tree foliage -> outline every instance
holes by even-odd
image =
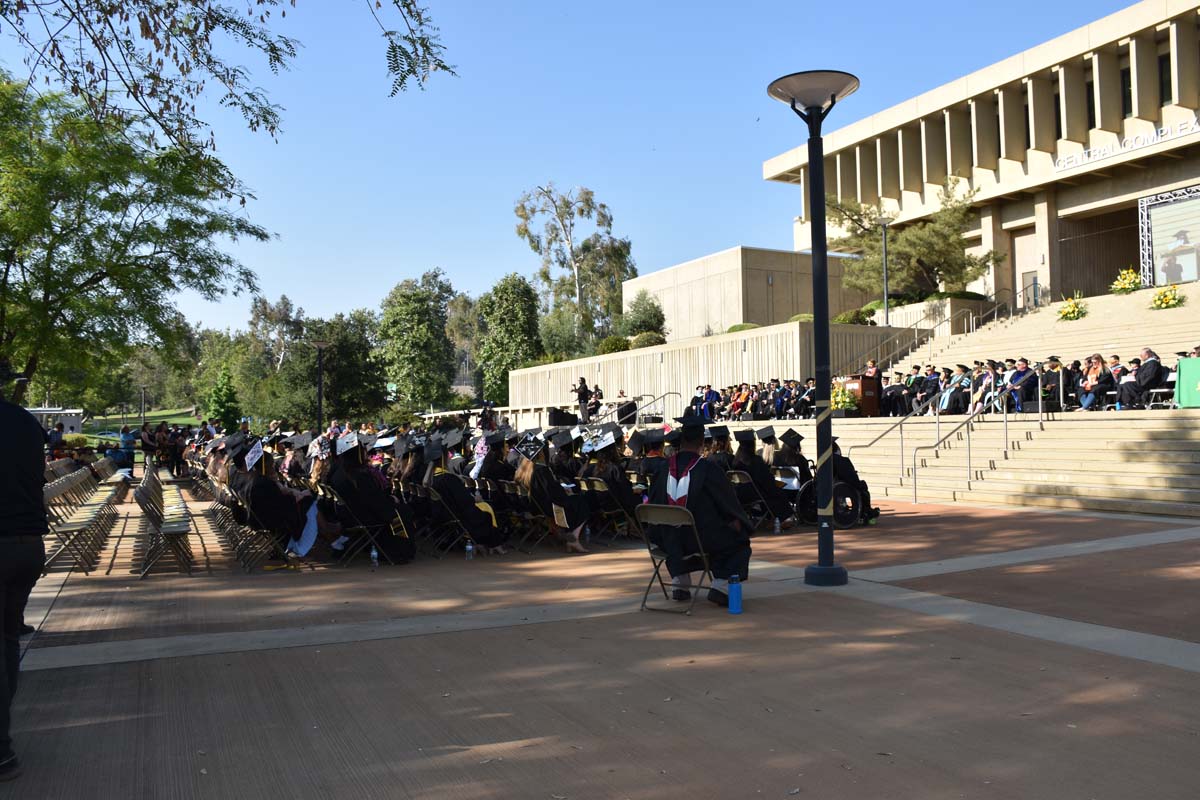
[[[261,343],[275,371],[279,371],[292,348],[304,335],[304,312],[302,308],[295,307],[286,295],[281,295],[279,302],[272,303],[262,296],[255,296],[252,300],[250,312],[250,333]]]
[[[220,103],[239,112],[252,130],[262,129],[275,136],[281,124],[281,110],[254,81],[249,69],[238,61],[238,53],[264,59],[271,73],[289,69],[298,54],[299,42],[275,31],[296,0],[246,0],[243,5],[212,0],[38,0],[0,0],[0,23],[22,51],[30,84],[53,83],[82,100],[95,120],[119,118],[143,120],[181,147],[203,138],[207,125],[197,116],[196,105],[206,93],[215,91]],[[377,0],[366,4],[386,43],[385,62],[393,96],[413,85],[423,87],[434,72],[454,72],[444,59],[445,48],[426,8],[417,0],[390,0],[390,12]]]
[[[598,344],[596,350],[597,354],[603,355],[627,351],[630,349],[630,340],[624,336],[618,335],[612,335],[601,340]]]
[[[540,356],[542,351],[538,325],[538,300],[536,290],[526,278],[514,273],[501,278],[488,293],[480,298],[478,305],[484,324],[479,353],[483,372],[484,398],[502,405],[508,402],[508,375],[511,370],[522,366]]]
[[[244,191],[222,163],[205,152],[171,147],[155,148],[132,122],[109,118],[99,122],[59,95],[32,96],[0,75],[0,315],[0,355],[32,378],[47,361],[67,363],[85,353],[125,351],[142,340],[173,344],[186,337],[186,325],[171,302],[179,290],[191,290],[208,299],[256,288],[255,276],[222,248],[223,240],[267,239],[267,232],[247,220],[230,202]],[[18,384],[13,396],[20,402],[25,384]]]
[[[377,416],[387,404],[386,383],[378,349],[378,320],[373,312],[362,308],[346,314],[338,314],[330,319],[309,319],[303,323],[303,338],[307,341],[324,341],[330,343],[322,355],[324,420],[337,419],[364,420]],[[280,369],[272,392],[273,398],[266,416],[288,420],[294,425],[317,421],[317,349],[300,344]]]
[[[974,226],[974,212],[970,204],[975,192],[959,195],[953,178],[948,178],[939,194],[941,207],[927,218],[897,229],[889,229],[888,238],[889,293],[914,293],[923,295],[942,287],[952,291],[961,290],[1003,259],[1003,255],[993,250],[976,256],[967,252],[963,235]],[[882,241],[878,207],[860,205],[852,200],[839,201],[831,196],[828,200],[829,215],[834,224],[846,231],[847,235],[832,242],[835,249],[860,253],[861,259],[846,263],[845,284],[870,293],[882,292]]]
[[[591,342],[611,332],[621,309],[621,282],[637,275],[628,239],[618,239],[612,236],[613,219],[609,207],[595,199],[594,193],[585,186],[562,193],[550,182],[525,192],[518,200],[514,210],[517,218],[516,232],[542,260],[537,277],[541,291],[543,312],[549,315],[568,307],[578,344]],[[563,339],[556,330],[555,339]]]
[[[668,334],[665,324],[665,315],[659,300],[644,289],[639,291],[623,314],[621,321],[621,333],[627,336],[636,336],[643,333],[654,333],[664,337]]]
[[[451,381],[455,373],[454,346],[447,333],[448,303],[455,293],[439,268],[424,273],[420,280],[407,279],[396,285],[384,301],[380,327],[381,353],[387,379],[396,384],[396,400],[404,408],[421,408],[439,405],[449,400]]]
[[[455,349],[455,384],[461,384],[464,380],[477,391],[481,380],[481,371],[479,355],[479,344],[482,334],[480,326],[480,312],[477,301],[465,293],[459,292],[452,297],[447,306],[447,333]]]
[[[652,331],[647,331],[638,334],[631,339],[630,344],[630,349],[638,349],[666,344],[666,338],[662,334]]]
[[[231,374],[228,368],[223,368],[220,373],[208,396],[208,400],[206,405],[208,418],[219,420],[227,431],[235,429],[243,415],[238,401]]]

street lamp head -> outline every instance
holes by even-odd
[[[837,102],[852,94],[860,85],[857,77],[847,72],[827,70],[811,70],[789,74],[775,80],[768,87],[769,96],[798,110],[803,111],[814,108],[824,111]]]
[[[310,340],[309,344],[318,350],[322,350],[330,346],[331,342],[324,340]]]
[[[880,225],[885,228],[892,224],[895,218],[893,216],[886,214],[880,214],[877,219]]]

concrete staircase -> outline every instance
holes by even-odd
[[[1049,415],[1040,426],[1035,415],[1010,415],[1007,435],[1008,451],[1002,417],[985,417],[971,425],[969,473],[966,428],[957,431],[940,449],[920,451],[915,465],[918,502],[966,502],[1140,514],[1200,517],[1200,410],[1159,410]],[[934,444],[938,438],[937,420],[925,417],[905,422],[903,451],[896,429],[874,442],[898,420],[892,419],[835,419],[834,434],[876,496],[913,502],[913,448]],[[805,436],[805,455],[815,458],[815,431],[811,422],[788,423]],[[941,435],[948,434],[966,418],[949,416],[941,420]],[[761,427],[763,422],[733,427]],[[776,423],[778,433],[788,425]]]
[[[1069,362],[1100,351],[1105,357],[1116,353],[1125,362],[1138,355],[1142,347],[1148,346],[1157,351],[1167,365],[1173,365],[1175,351],[1188,350],[1200,343],[1200,314],[1195,307],[1200,301],[1200,282],[1181,286],[1191,304],[1168,310],[1151,310],[1150,305],[1155,289],[1145,289],[1125,296],[1107,295],[1085,298],[1089,313],[1081,320],[1062,322],[1056,318],[1061,301],[1030,311],[1023,315],[990,323],[971,333],[944,339],[935,339],[908,355],[895,359],[888,370],[907,372],[910,365],[931,363],[941,367],[991,358],[1026,357],[1039,361],[1050,355],[1058,355]]]

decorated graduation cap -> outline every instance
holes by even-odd
[[[250,447],[245,456],[245,465],[247,470],[252,470],[262,459],[264,454],[263,445],[263,440],[259,439]]]
[[[759,439],[765,442],[773,441],[775,438],[775,432],[773,426],[767,426],[756,431],[755,433]]]
[[[514,449],[523,457],[528,460],[535,460],[545,447],[545,443],[535,435],[527,433],[519,440]]]
[[[737,442],[753,444],[755,441],[755,435],[754,431],[747,429],[740,429],[734,432],[734,438]]]
[[[354,448],[358,447],[360,443],[358,432],[351,432],[338,438],[336,442],[336,454],[340,456]]]
[[[376,438],[370,449],[375,450],[384,450],[393,447],[396,441],[396,437],[392,436],[383,437],[381,436]]]
[[[789,428],[784,433],[779,436],[780,441],[794,448],[798,448],[804,437],[793,429]]]
[[[616,437],[612,431],[607,431],[591,441],[593,451],[598,452],[606,449],[615,446],[616,442]]]
[[[585,438],[587,433],[586,428],[580,425],[577,425],[569,430],[570,436],[572,440]]]
[[[205,448],[205,454],[210,453],[224,444],[226,437],[217,437],[208,442]]]
[[[586,455],[590,455],[595,449],[594,445],[595,439],[589,438],[582,443],[580,450],[581,454]]]

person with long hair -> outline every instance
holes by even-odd
[[[733,452],[730,441],[730,434],[727,426],[721,425],[708,427],[707,432],[712,436],[707,452],[707,458],[719,467],[724,473],[733,468]]]
[[[515,481],[527,490],[539,509],[558,527],[559,523],[554,514],[552,506],[558,505],[562,510],[565,527],[565,544],[568,552],[587,553],[580,541],[580,536],[587,519],[587,513],[579,495],[568,495],[549,466],[545,464],[545,443],[531,435],[525,435],[516,448],[522,457],[522,461],[516,472]]]
[[[473,542],[492,554],[504,554],[508,535],[490,504],[477,500],[466,487],[460,478],[446,470],[447,454],[440,442],[431,440],[425,447],[425,461],[431,466],[426,485],[437,492],[444,504],[434,508],[435,522],[439,524],[450,521],[447,515],[452,513]]]
[[[1079,411],[1095,410],[1100,407],[1097,402],[1103,403],[1107,392],[1112,391],[1116,385],[1113,374],[1099,353],[1095,353],[1087,358],[1078,385],[1078,394],[1080,405]]]
[[[336,459],[330,470],[328,483],[337,493],[353,515],[342,521],[345,526],[353,526],[357,521],[374,530],[377,546],[393,562],[399,564],[411,561],[415,555],[415,542],[405,533],[414,529],[415,522],[400,515],[401,509],[390,494],[370,472],[366,451],[357,438],[357,434],[351,433],[339,438],[336,444]],[[399,515],[404,524],[403,530],[394,522]]]
[[[750,476],[755,488],[766,503],[769,514],[784,527],[790,527],[794,511],[764,460],[755,450],[755,432],[748,430],[739,430],[734,434],[739,446],[734,454],[733,469],[746,472]],[[750,499],[744,496],[743,500]]]

